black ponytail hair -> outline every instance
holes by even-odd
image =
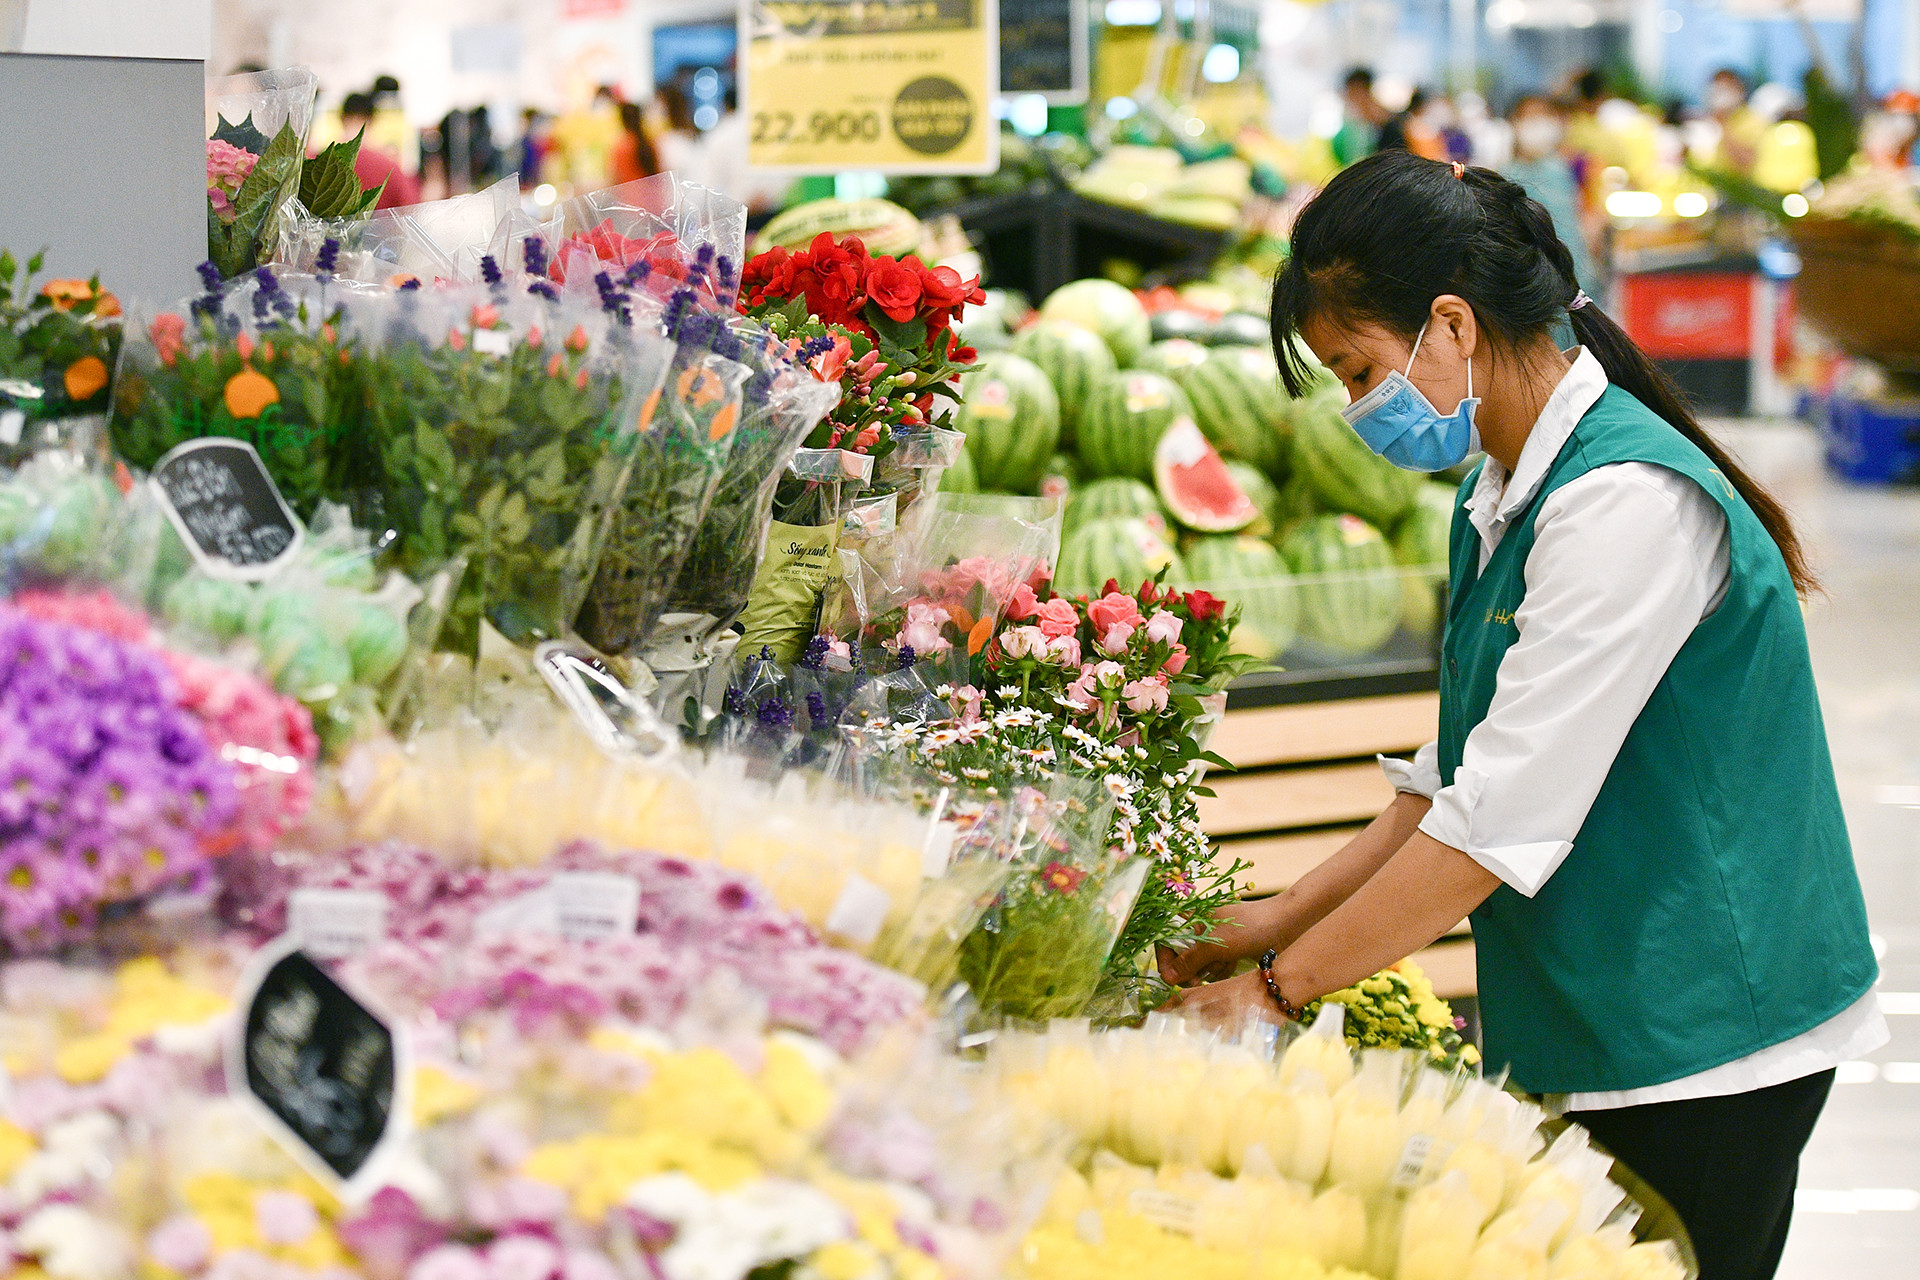
[[[1521,350],[1569,320],[1577,341],[1597,358],[1611,383],[1631,393],[1703,451],[1756,514],[1781,552],[1797,591],[1804,595],[1818,585],[1785,508],[1702,429],[1679,389],[1592,300],[1570,311],[1580,293],[1571,254],[1555,233],[1550,214],[1519,185],[1488,169],[1453,165],[1396,151],[1375,154],[1335,176],[1302,211],[1293,228],[1290,257],[1275,279],[1271,316],[1274,347],[1288,394],[1298,397],[1313,383],[1315,372],[1308,353],[1293,339],[1314,315],[1336,317],[1345,325],[1374,323],[1411,342],[1428,319],[1433,299],[1448,292],[1466,300],[1497,349]]]

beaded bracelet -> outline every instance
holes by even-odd
[[[1285,1018],[1292,1021],[1301,1021],[1301,1013],[1284,995],[1272,971],[1272,966],[1277,958],[1277,950],[1269,948],[1259,959],[1259,969],[1269,995]]]

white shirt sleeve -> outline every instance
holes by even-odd
[[[1442,788],[1438,759],[1438,743],[1435,739],[1420,747],[1410,762],[1383,755],[1377,757],[1379,765],[1397,792],[1410,793],[1430,799]]]
[[[1696,624],[1723,599],[1729,571],[1725,512],[1691,480],[1653,464],[1625,463],[1596,468],[1547,496],[1537,516],[1534,544],[1524,567],[1526,595],[1514,618],[1519,635],[1502,659],[1487,717],[1470,732],[1452,785],[1439,789],[1420,830],[1442,843],[1460,849],[1525,896],[1534,896],[1565,859],[1630,729]]]

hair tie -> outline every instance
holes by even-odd
[[[1575,296],[1568,305],[1569,312],[1576,312],[1586,307],[1591,301],[1590,297],[1582,290],[1577,290]]]
[[[1453,175],[1457,180],[1464,180],[1466,171],[1466,167],[1462,162],[1454,161],[1451,164]]]

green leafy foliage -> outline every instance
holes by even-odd
[[[37,254],[23,267],[11,252],[0,250],[0,411],[17,410],[36,420],[105,412],[111,398],[108,376],[116,365],[121,335],[118,300],[102,288],[98,276],[85,280],[55,280],[36,287],[35,279],[44,265],[44,254]]]
[[[385,185],[363,190],[354,166],[364,139],[364,128],[352,138],[330,144],[304,165],[300,172],[299,201],[310,216],[321,219],[350,219],[364,216],[374,208],[384,190]]]
[[[258,155],[264,153],[270,143],[268,137],[255,126],[250,115],[239,122],[229,122],[221,115],[211,140],[223,142]]]
[[[270,258],[286,203],[298,189],[303,158],[300,141],[290,125],[283,125],[279,132],[257,152],[259,159],[233,198],[231,217],[223,217],[208,203],[208,257],[227,279],[251,270]],[[244,125],[254,138],[261,137],[248,118]]]

